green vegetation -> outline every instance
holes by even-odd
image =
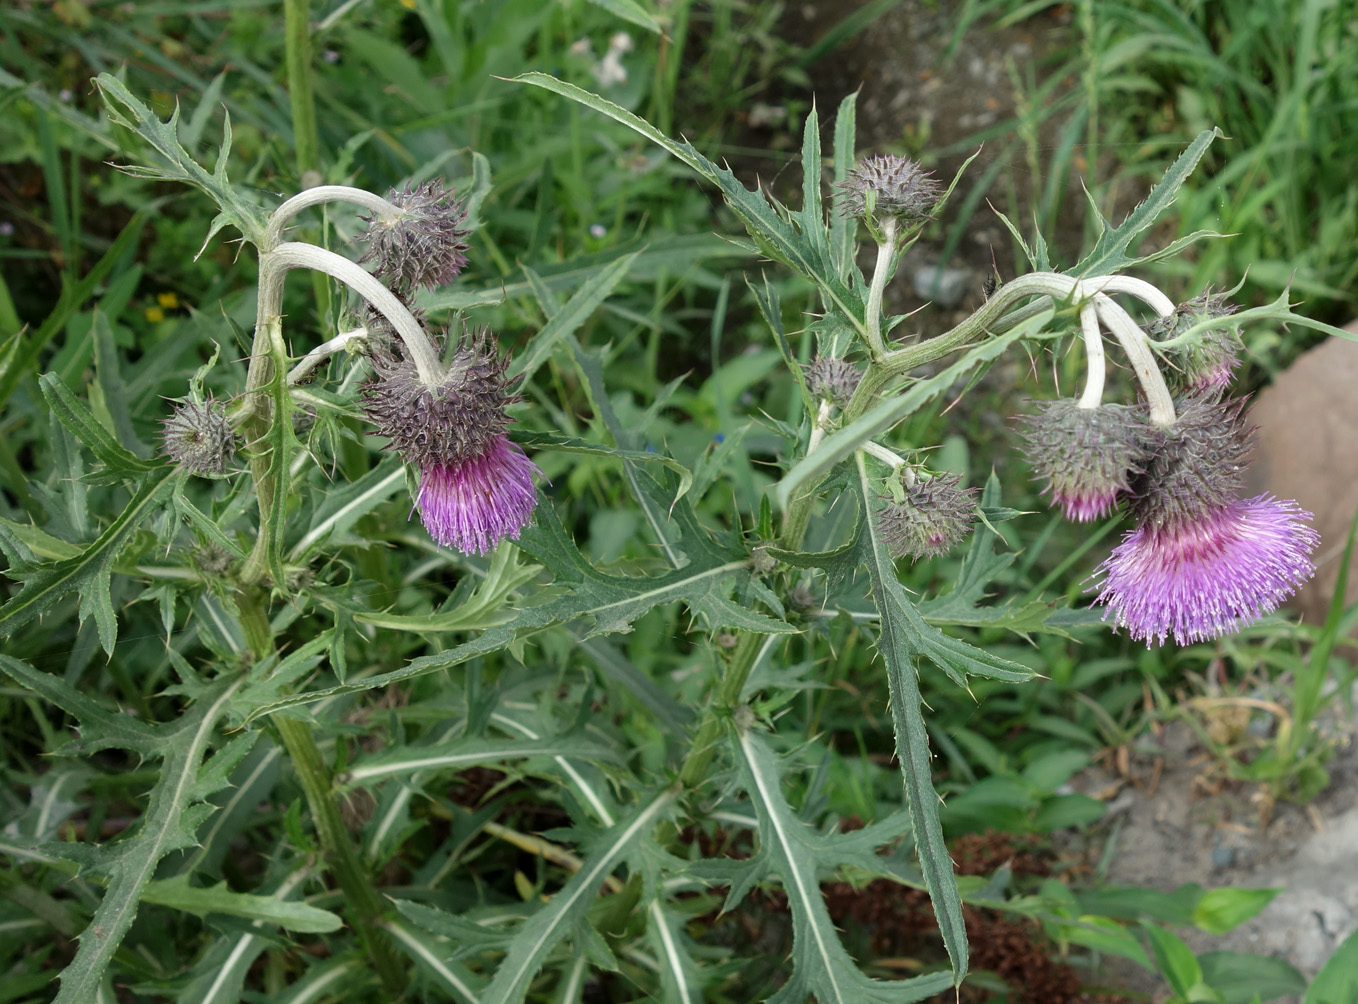
[[[777,38],[777,5],[726,0],[373,4],[241,3],[60,3],[0,14],[0,196],[9,225],[0,243],[0,712],[0,1001],[360,1002],[881,1002],[1034,999],[1039,969],[1072,994],[1113,956],[1155,975],[1176,1003],[1306,995],[1307,1004],[1346,1001],[1357,939],[1351,937],[1311,985],[1283,960],[1188,947],[1187,928],[1219,936],[1260,914],[1278,890],[1109,888],[1085,873],[1063,832],[1098,842],[1106,805],[1068,784],[1096,760],[1144,742],[1147,726],[1184,717],[1232,775],[1304,802],[1324,787],[1330,744],[1310,726],[1353,677],[1337,651],[1358,615],[1335,604],[1324,626],[1301,628],[1278,614],[1216,642],[1148,649],[1110,632],[1085,582],[1120,526],[1113,518],[1076,537],[1010,469],[996,475],[986,373],[1002,354],[1062,346],[1093,294],[1047,272],[1045,241],[1014,233],[1033,270],[941,339],[896,343],[879,294],[915,229],[870,230],[837,211],[857,157],[854,95],[811,108],[804,69],[889,7],[873,3],[800,54]],[[1339,167],[1309,154],[1349,149],[1335,111],[1351,101],[1343,25],[1327,7],[1279,3],[1278,50],[1239,42],[1256,22],[1156,6],[1079,5],[1079,89],[1028,106],[1068,118],[1036,221],[1039,235],[1056,219],[1075,141],[1119,153],[1075,275],[1104,277],[1135,268],[1191,293],[1251,273],[1248,345],[1266,370],[1285,361],[1269,330],[1323,330],[1347,308],[1355,211]],[[283,218],[278,205],[321,184],[396,191],[444,178],[463,201],[467,265],[455,281],[412,298],[416,319],[455,345],[465,329],[493,329],[519,385],[510,434],[542,470],[534,523],[484,556],[437,547],[411,509],[422,475],[385,451],[365,409],[383,326],[337,260],[361,255],[366,222],[340,195]],[[949,555],[904,562],[872,514],[916,484],[954,472],[977,488],[975,532]],[[1225,665],[1232,681],[1260,665],[1291,692],[1286,729],[1223,741],[1173,695]],[[722,157],[751,147],[747,109],[764,99],[790,109],[801,184],[784,203],[727,170]],[[219,472],[165,460],[163,423],[183,400],[229,417],[237,450]],[[810,390],[804,366],[819,355],[851,360],[865,375],[836,411]],[[1021,932],[1027,977],[997,975],[999,931]],[[1326,310],[1297,310],[1284,288],[1290,269]],[[1109,108],[1111,93],[1131,80],[1148,100]],[[1230,64],[1247,97],[1206,83]],[[1284,87],[1244,87],[1260,60]],[[279,290],[288,253],[312,270]]]

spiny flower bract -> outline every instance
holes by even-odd
[[[805,377],[808,389],[814,398],[828,399],[835,404],[844,407],[852,397],[861,379],[861,371],[849,361],[841,358],[818,356],[811,364],[805,367]]]
[[[416,186],[407,186],[404,191],[391,190],[386,199],[401,211],[397,214],[362,217],[368,226],[357,239],[370,245],[359,259],[360,264],[373,263],[376,276],[399,293],[408,293],[419,287],[433,289],[451,282],[466,264],[468,230],[461,228],[466,219],[465,205],[455,200],[453,191],[445,189],[442,180],[433,179]]]
[[[878,530],[892,557],[909,557],[913,560],[945,554],[969,534],[975,513],[974,489],[959,489],[960,475],[940,475],[905,487],[903,501],[896,501],[890,497],[876,515]]]
[[[1224,388],[1230,381],[1239,361],[1243,348],[1239,323],[1229,322],[1202,332],[1193,342],[1168,350],[1181,368],[1183,384],[1191,391],[1205,391]],[[1209,289],[1198,296],[1179,305],[1174,313],[1158,319],[1147,326],[1147,333],[1155,340],[1173,339],[1201,321],[1228,317],[1236,312],[1237,306],[1229,302],[1225,293],[1214,293]]]
[[[1176,402],[1177,420],[1166,428],[1147,427],[1147,460],[1132,479],[1133,511],[1139,523],[1158,527],[1192,521],[1224,507],[1238,498],[1245,481],[1253,429],[1244,420],[1242,399],[1221,399],[1211,394],[1182,397]]]
[[[1026,453],[1035,475],[1047,481],[1046,494],[1068,519],[1083,522],[1103,517],[1116,507],[1119,497],[1131,488],[1130,478],[1143,462],[1146,422],[1140,409],[1124,405],[1104,405],[1083,409],[1076,400],[1040,401],[1036,414],[1023,416]]]
[[[843,190],[838,204],[841,215],[872,220],[890,218],[909,228],[920,224],[929,218],[941,194],[941,187],[931,174],[914,161],[897,155],[867,157],[847,173],[848,177],[838,185]]]
[[[506,360],[500,356],[487,329],[464,335],[442,382],[434,388],[422,382],[415,366],[403,353],[375,352],[372,360],[376,376],[365,385],[363,407],[366,414],[407,462],[422,469],[434,464],[451,465],[482,455],[510,424],[505,409],[515,398],[507,389]]]
[[[209,477],[222,475],[234,456],[236,447],[234,432],[224,411],[213,399],[209,398],[202,404],[191,400],[174,403],[173,415],[162,422],[162,441],[164,455],[193,474]]]

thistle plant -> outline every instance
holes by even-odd
[[[890,156],[854,161],[853,97],[840,104],[832,156],[837,206],[825,206],[818,116],[805,122],[802,208],[792,211],[622,108],[549,76],[519,78],[622,122],[715,185],[750,235],[748,250],[789,269],[817,291],[817,319],[804,356],[791,348],[779,285],[767,278],[748,285],[798,390],[792,419],[777,423],[779,478],[755,508],[727,504],[713,472],[693,469],[647,435],[665,401],[623,418],[613,402],[602,350],[577,336],[635,263],[635,253],[594,270],[563,303],[539,275],[529,277],[541,326],[493,332],[448,289],[474,263],[490,164],[474,154],[472,180],[455,191],[437,179],[409,183],[386,194],[322,184],[268,208],[229,181],[230,125],[212,172],[198,165],[177,134],[110,75],[98,77],[110,119],[137,140],[131,173],[194,185],[218,203],[218,228],[234,226],[259,259],[254,332],[243,377],[212,355],[166,405],[159,458],[148,457],[53,372],[37,383],[68,448],[55,497],[71,512],[69,539],[6,521],[0,537],[17,590],[0,609],[1,669],[17,686],[68,714],[80,735],[56,752],[85,757],[115,749],[158,763],[140,818],[115,845],[61,840],[47,822],[7,834],[4,848],[30,876],[78,876],[84,935],[61,976],[60,1003],[107,999],[113,975],[194,1001],[263,993],[390,1002],[405,993],[489,1004],[577,998],[589,971],[612,972],[633,994],[686,1003],[745,992],[731,966],[714,964],[698,915],[735,910],[758,882],[782,886],[792,921],[791,961],[758,999],[827,1004],[913,1002],[959,985],[969,970],[963,903],[944,840],[919,679],[936,671],[952,686],[1024,684],[1035,669],[976,643],[970,624],[1016,636],[1067,632],[1056,605],[987,600],[1011,563],[995,525],[1013,517],[994,474],[978,489],[932,461],[934,443],[907,440],[903,421],[1009,350],[1061,345],[1074,331],[1088,368],[1082,397],[1042,404],[1026,424],[1027,454],[1054,507],[1077,521],[1125,510],[1135,525],[1097,571],[1093,615],[1147,644],[1213,640],[1274,611],[1311,573],[1316,537],[1294,502],[1240,497],[1249,442],[1242,404],[1223,395],[1242,323],[1264,318],[1310,324],[1286,302],[1235,313],[1214,293],[1176,305],[1154,285],[1121,273],[1210,235],[1194,234],[1141,258],[1133,250],[1215,138],[1202,133],[1139,207],[1064,273],[1025,245],[1033,271],[1007,280],[963,323],[931,339],[902,339],[885,295],[902,255],[952,192],[913,162]],[[789,803],[777,721],[800,687],[792,668],[841,607],[874,638],[903,784],[901,810],[849,833]],[[846,950],[818,883],[840,868],[928,890],[948,962],[898,981],[867,974]],[[139,610],[123,583],[141,583],[169,637],[154,694],[134,716],[35,663],[50,630],[98,642],[119,674],[144,664],[145,641],[118,628]],[[590,560],[573,537],[583,512],[541,473],[555,453],[612,466],[647,535],[642,556],[619,568]],[[160,970],[119,949],[142,910],[236,918],[203,930],[192,967]],[[546,833],[519,831],[506,799],[467,807],[446,798],[449,775],[476,765],[508,771],[559,809]],[[334,283],[359,326],[319,334],[284,311],[285,280],[303,269]],[[471,878],[477,854],[501,844],[553,868],[550,892],[515,874],[516,900]],[[643,670],[620,646],[674,607],[683,673]],[[302,238],[302,212],[355,213],[355,242],[336,250]],[[705,858],[685,833],[751,830],[749,856]],[[421,570],[379,581],[370,569],[376,545],[429,556]],[[937,568],[944,588],[917,597],[903,585],[901,559]],[[92,534],[84,504],[86,488],[120,499],[122,513]],[[430,567],[457,578],[456,589],[399,609]],[[1137,393],[1106,401],[1109,360],[1121,358],[1134,376]],[[214,867],[241,846],[252,860],[233,886],[215,885]],[[284,815],[276,844],[251,835],[252,818]],[[323,959],[292,947],[314,933],[329,934]],[[877,251],[867,276],[856,265],[863,234]],[[587,411],[590,435],[569,435],[566,416]],[[65,916],[66,902],[41,889],[46,916]],[[1004,908],[1033,915],[1047,907],[1019,896]]]

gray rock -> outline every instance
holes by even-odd
[[[919,267],[913,274],[913,288],[917,297],[945,307],[952,307],[960,305],[971,289],[973,276],[969,270],[962,269],[944,268],[934,265]]]

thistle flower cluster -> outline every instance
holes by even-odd
[[[879,225],[889,219],[905,229],[914,228],[928,220],[941,195],[941,186],[933,176],[913,160],[895,155],[867,157],[848,173],[846,180],[838,184],[842,191],[838,207],[842,216],[862,219],[872,225]]]
[[[1320,538],[1305,522],[1313,517],[1294,503],[1266,495],[1242,499],[1253,431],[1244,421],[1244,401],[1222,396],[1240,346],[1238,328],[1228,327],[1220,338],[1206,338],[1181,354],[1186,392],[1176,400],[1169,418],[1154,421],[1144,405],[1109,405],[1097,400],[1103,387],[1101,370],[1092,382],[1096,390],[1079,401],[1046,402],[1026,422],[1027,455],[1035,475],[1045,481],[1052,503],[1077,522],[1100,518],[1124,502],[1136,523],[1096,571],[1097,603],[1107,606],[1106,616],[1137,640],[1162,643],[1171,636],[1182,645],[1227,635],[1273,611],[1314,573],[1311,556]],[[1173,337],[1204,318],[1221,318],[1233,311],[1222,296],[1208,293],[1166,313],[1150,327],[1162,337]],[[1142,373],[1143,380],[1157,380],[1163,392],[1163,377]]]
[[[969,535],[975,514],[975,489],[960,489],[960,475],[940,475],[905,484],[902,498],[886,496],[886,503],[876,515],[878,531],[893,558],[909,557],[913,560],[945,554]]]
[[[162,440],[163,452],[169,459],[194,475],[212,477],[221,476],[234,457],[236,446],[235,434],[225,412],[211,397],[202,402],[190,400],[175,403],[172,416],[162,422]]]

